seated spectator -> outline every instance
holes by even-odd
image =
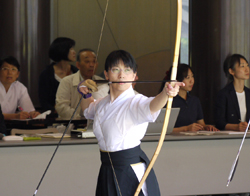
[[[55,107],[57,112],[60,117],[65,118],[70,118],[72,115],[81,97],[77,90],[77,87],[80,82],[87,79],[98,80],[104,80],[104,79],[94,74],[98,64],[96,57],[96,55],[94,51],[90,49],[83,49],[78,52],[76,65],[79,70],[78,72],[70,76],[68,76],[62,79],[58,88],[56,95],[56,105]],[[97,84],[98,86],[98,91],[92,94],[95,100],[96,99],[101,98],[107,95],[108,95],[109,89],[109,88],[108,84]],[[79,107],[76,113],[75,117],[79,117],[82,115],[81,108]]]
[[[61,37],[59,37],[54,40],[50,46],[49,51],[49,56],[53,61],[41,74],[39,78],[39,99],[42,109],[42,110],[46,111],[47,110],[51,110],[53,114],[54,112],[55,114],[55,106],[56,92],[60,82],[64,77],[72,74],[77,72],[78,70],[76,67],[70,64],[71,63],[76,61],[76,53],[74,49],[75,43],[75,41],[69,38]]]
[[[18,62],[14,57],[10,56],[8,57],[3,59],[0,63],[0,102],[4,119],[22,119],[33,118],[40,114],[39,112],[35,111],[35,109],[33,105],[29,95],[27,89],[23,84],[16,80],[19,76],[20,72],[20,66]],[[20,111],[16,113],[17,109]]]
[[[180,108],[180,111],[176,121],[175,127],[173,131],[174,132],[196,131],[203,130],[214,131],[218,131],[218,129],[211,125],[206,125],[204,121],[202,108],[201,105],[199,98],[194,96],[190,95],[190,91],[192,90],[194,83],[194,76],[190,66],[186,64],[180,64],[178,67],[177,74],[177,78],[176,76],[177,81],[185,83],[185,86],[180,86],[179,92],[177,96],[175,98],[174,96],[172,107],[176,108]],[[169,80],[171,75],[172,67],[171,67],[169,71],[166,79]]]
[[[223,88],[218,93],[215,106],[215,121],[216,125],[219,129],[224,130],[244,131],[247,127],[247,122],[250,117],[250,89],[245,86],[245,81],[249,79],[249,67],[248,62],[245,57],[239,54],[234,54],[229,56],[228,56],[224,62],[224,71],[229,80],[230,83]]]

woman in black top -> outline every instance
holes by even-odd
[[[54,108],[55,104],[56,94],[60,81],[63,77],[70,75],[77,72],[78,70],[79,69],[69,63],[77,61],[76,60],[76,53],[74,49],[75,43],[75,41],[69,38],[61,37],[54,39],[49,49],[49,56],[54,62],[49,65],[41,74],[39,78],[39,98],[42,109],[43,110],[52,110],[53,113],[56,113]]]
[[[199,98],[195,96],[190,95],[190,93],[188,93],[192,90],[194,83],[194,76],[190,66],[186,64],[179,64],[178,67],[177,75],[176,79],[180,82],[186,83],[185,84],[185,86],[181,86],[180,88],[177,96],[173,98],[173,102],[172,107],[179,108],[180,108],[180,110],[173,132],[197,131],[202,130],[215,131],[219,131],[214,126],[205,124],[202,108]],[[171,72],[172,70],[172,66],[169,71],[166,79],[170,79]]]
[[[224,62],[224,71],[230,82],[227,86],[220,90],[217,96],[215,107],[215,119],[216,127],[223,130],[245,131],[247,126],[247,122],[250,117],[250,89],[245,86],[245,80],[249,80],[249,67],[248,62],[245,57],[239,54],[235,54],[228,56]]]

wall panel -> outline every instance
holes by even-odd
[[[99,66],[96,74],[100,74],[103,70],[105,59],[110,52],[117,49],[123,49],[129,51],[136,59],[139,65],[139,80],[162,80],[165,74],[148,74],[153,72],[160,73],[165,73],[168,68],[172,65],[175,38],[176,24],[176,1],[167,0],[163,1],[159,0],[154,1],[148,0],[124,1],[118,1],[110,0],[108,8],[106,21],[104,29],[98,58]],[[54,22],[53,38],[60,36],[70,37],[76,41],[76,50],[83,48],[90,48],[97,50],[103,17],[106,4],[106,0],[101,0],[91,1],[85,0],[81,1],[77,0],[54,0],[53,7],[57,8],[53,10],[54,18]],[[155,95],[159,89],[154,86],[149,88],[145,85],[137,85],[135,89],[149,96]],[[158,56],[161,60],[156,59]]]

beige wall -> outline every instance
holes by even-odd
[[[100,74],[103,70],[105,59],[110,52],[117,49],[123,49],[129,51],[135,58],[139,66],[138,73],[140,80],[162,80],[165,75],[166,70],[172,65],[172,61],[175,41],[176,21],[176,16],[177,2],[172,0],[118,0],[110,0],[107,12],[106,22],[104,28],[99,54],[98,56],[99,66],[96,73]],[[76,41],[76,51],[82,48],[91,48],[97,51],[104,12],[106,4],[106,0],[53,0],[51,8],[52,17],[51,30],[51,40],[57,37],[64,36],[72,38]],[[136,89],[140,92],[149,96],[157,95],[160,85],[156,84],[149,85],[143,84],[137,84]]]
[[[223,8],[221,12],[222,14],[222,20],[221,27],[222,31],[221,36],[221,44],[222,42],[221,51],[222,60],[221,64],[223,63],[226,56],[230,53],[232,54],[237,53],[243,55],[249,62],[250,58],[250,52],[249,54],[250,43],[250,35],[249,37],[250,29],[250,11],[249,13],[250,5],[250,1],[246,0],[241,0],[240,3],[236,0],[232,0],[230,1],[226,0],[222,0],[221,3],[223,6]],[[244,84],[248,87],[250,87],[250,80],[246,80]]]

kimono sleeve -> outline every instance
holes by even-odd
[[[28,112],[35,111],[35,109],[32,102],[27,90],[27,88],[23,85],[21,84],[19,85],[20,91],[19,97],[20,96],[18,100],[18,105],[22,107],[24,111]]]
[[[144,123],[147,122],[154,122],[157,118],[160,112],[160,110],[152,114],[151,113],[150,108],[150,104],[154,97],[151,97],[149,98],[145,96],[141,95],[136,95],[132,102],[130,107],[131,115],[133,115],[135,120],[136,120],[138,124]]]
[[[90,103],[89,107],[84,110],[84,117],[87,119],[95,120],[94,119],[96,111],[96,106],[99,101],[95,101],[91,103]]]

